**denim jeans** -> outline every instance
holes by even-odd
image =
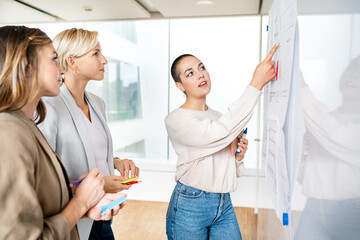
[[[342,239],[351,240],[360,240],[360,198],[356,198],[344,200],[328,200],[309,198],[303,211],[295,234],[295,240],[338,240]]]
[[[219,239],[226,240],[241,240],[242,238],[234,210],[229,193],[210,193],[188,186],[178,182],[171,197],[166,218],[166,233],[169,240],[205,240],[210,239],[215,240]]]
[[[110,220],[108,221],[94,221],[92,227],[89,238],[89,240],[115,240],[111,226],[111,222]]]

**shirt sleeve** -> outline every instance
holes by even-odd
[[[305,124],[308,130],[315,138],[329,153],[346,162],[360,166],[360,149],[356,138],[360,135],[360,126],[359,122],[342,122],[336,119],[328,110],[325,104],[316,99],[312,93],[309,87],[304,87],[301,92]]]
[[[35,162],[37,159],[36,148],[37,150],[36,139],[32,136],[26,135],[24,129],[12,123],[4,123],[0,125],[0,157],[2,164],[0,171],[0,193],[1,199],[0,210],[1,214],[0,221],[0,239],[70,239],[70,231],[66,216],[55,212],[51,217],[45,218],[35,190],[36,181],[35,176],[36,169]]]
[[[236,164],[236,174],[237,178],[238,178],[244,175],[245,171],[245,168],[243,160],[239,161],[235,160]]]
[[[217,120],[206,119],[202,120],[198,119],[195,115],[190,112],[181,111],[167,117],[165,121],[166,126],[170,139],[174,142],[178,142],[186,148],[188,149],[189,155],[188,159],[191,161],[210,155],[228,146],[237,136],[250,120],[261,93],[258,89],[248,86],[242,96],[228,107],[228,111],[221,117]]]

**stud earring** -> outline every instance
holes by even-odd
[[[79,70],[75,67],[73,71],[74,74],[78,74],[79,72]]]

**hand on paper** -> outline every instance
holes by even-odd
[[[132,185],[128,185],[119,183],[119,181],[123,181],[127,179],[127,177],[112,175],[108,176],[105,176],[104,179],[105,180],[104,189],[106,193],[116,193],[120,191],[129,189]]]
[[[257,66],[253,74],[253,77],[250,83],[250,85],[260,90],[269,82],[275,77],[275,63],[272,59],[279,45],[275,44],[273,48],[270,51],[266,58],[259,64]]]
[[[132,160],[128,159],[120,159],[116,157],[115,159],[114,157],[114,165],[117,170],[122,174],[120,175],[124,177],[127,179],[129,176],[129,171],[131,171],[131,177],[139,177],[139,169]]]
[[[247,145],[248,147],[248,140],[245,138],[243,138],[237,137],[240,138],[238,145],[238,146],[240,149],[241,150],[239,154],[236,153],[235,155],[235,159],[238,161],[244,160],[243,159],[245,154],[248,148]]]
[[[123,203],[119,206],[115,206],[113,210],[107,210],[105,214],[101,216],[102,205],[103,206],[110,203],[115,200],[127,195],[123,193],[118,193],[114,194],[108,193],[103,196],[103,197],[95,206],[88,210],[86,214],[86,216],[92,219],[97,221],[100,220],[110,220],[112,216],[116,216],[119,212],[120,209],[125,206],[126,202]]]

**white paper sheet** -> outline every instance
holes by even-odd
[[[287,213],[290,221],[292,184],[295,178],[300,160],[302,143],[302,138],[304,130],[300,96],[300,91],[298,49],[297,3],[297,0],[275,0],[269,13],[269,31],[267,53],[276,43],[280,44],[273,58],[275,63],[276,77],[264,88],[264,123],[263,146],[262,158],[263,164],[266,168],[266,183],[278,218],[283,222],[283,213]],[[290,235],[291,230],[291,220],[286,227]]]

